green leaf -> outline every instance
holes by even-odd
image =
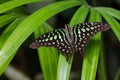
[[[107,80],[107,76],[106,67],[105,59],[104,50],[103,40],[102,43],[100,53],[99,65],[98,70],[98,75],[100,76],[98,76],[100,80]]]
[[[12,56],[19,47],[25,40],[26,39],[27,39],[30,34],[34,31],[43,23],[48,19],[58,13],[64,10],[75,6],[79,5],[81,4],[77,1],[59,1],[61,2],[57,2],[42,8],[42,9],[39,10],[34,13],[22,22],[12,33],[6,41],[4,45],[0,51],[0,74],[2,74],[1,69],[2,65],[6,62],[4,61],[10,60],[9,58]],[[7,67],[8,63],[7,65],[4,67]]]
[[[102,11],[106,12],[109,16],[112,16],[118,19],[119,21],[120,19],[120,11],[113,8],[103,7],[99,7],[94,9],[97,9],[100,13]]]
[[[87,54],[85,58],[83,60],[82,71],[81,80],[95,80],[97,68],[99,56],[99,51],[101,46],[100,45],[100,41],[101,35],[99,34],[97,34],[94,38],[93,37],[87,46],[85,50],[86,54]],[[91,8],[90,14],[89,17],[89,21],[92,22],[101,22],[102,20],[100,19],[102,19],[99,13],[95,10]]]
[[[71,61],[67,62],[65,57],[61,52],[58,64],[57,75],[57,80],[69,80],[69,77],[72,63],[74,55],[74,54],[73,52],[70,58],[70,60]],[[87,14],[89,10],[89,8],[85,5],[84,5],[78,9],[74,15],[71,21],[70,20],[70,25],[74,25],[80,23],[80,22],[84,22],[87,16]]]
[[[89,22],[94,22],[98,21],[101,22],[102,21],[102,17],[101,16],[95,9],[91,8],[90,11]]]
[[[89,11],[89,9],[87,5],[84,5],[80,7],[76,12],[72,18],[71,22],[70,20],[70,25],[72,26],[81,22],[84,22]]]
[[[18,15],[13,13],[9,13],[11,14],[8,14],[0,16],[0,28],[12,21],[20,15]]]
[[[38,53],[41,66],[44,78],[44,80],[56,80],[56,76],[55,78],[57,70],[58,56],[58,51],[54,48],[41,47],[38,49]],[[38,28],[35,32],[35,36],[38,37],[43,34],[53,29],[46,23],[43,24],[39,27],[41,28]]]
[[[88,5],[89,4],[85,1],[87,0],[76,0],[78,1],[84,5]]]
[[[0,14],[5,12],[6,11],[7,11],[14,8],[22,5],[31,3],[40,1],[44,1],[42,0],[10,0],[12,1],[8,1],[2,4],[0,4]]]
[[[18,25],[20,22],[21,24],[21,20],[22,22],[25,18],[25,16],[24,16],[20,18],[18,18],[11,23],[0,36],[0,50],[7,39],[14,30]]]
[[[120,42],[120,23],[111,16],[106,13],[107,12],[102,11],[100,12],[105,19],[110,25],[113,31],[117,37]]]
[[[73,52],[70,58],[69,62],[67,62],[65,57],[61,52],[60,54],[59,61],[58,62],[57,75],[57,79],[55,80],[69,80],[70,72],[73,59],[73,55],[74,57]]]
[[[120,67],[119,67],[116,73],[114,80],[119,80],[120,78]]]
[[[18,25],[19,23],[23,21],[25,17],[20,17],[22,18],[18,18],[9,25],[5,31],[1,34],[0,39],[0,51],[1,49],[8,38],[14,30]],[[10,55],[9,54],[4,56],[5,58],[4,57],[4,62],[2,61],[0,61],[0,74],[4,71],[6,67],[12,59],[14,56],[16,51],[18,50],[16,50],[14,53],[14,54]],[[3,57],[1,56],[0,56],[1,59]],[[15,39],[14,37],[13,41]],[[0,52],[1,54],[1,50]],[[8,44],[8,46],[9,46],[9,45]]]

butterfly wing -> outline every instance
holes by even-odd
[[[58,30],[54,30],[43,35],[38,38],[31,44],[30,43],[30,48],[35,49],[36,49],[41,46],[51,47],[55,47],[56,48],[66,56],[66,60],[68,60],[71,53],[72,53],[72,49],[69,42],[67,40],[66,34],[64,29],[56,29]]]
[[[110,29],[110,26],[108,24],[100,22],[93,22],[91,23],[88,22],[84,23],[78,24],[74,26],[73,27],[73,32],[75,36],[74,44],[75,42],[74,47],[76,52],[79,52],[83,55],[81,56],[85,56],[84,49],[86,45],[92,36],[101,31],[105,31]]]

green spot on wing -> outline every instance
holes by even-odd
[[[79,29],[78,31],[79,35],[81,33]]]
[[[89,27],[93,30],[95,28],[93,27]]]
[[[61,39],[62,38],[59,34],[59,39]]]
[[[55,41],[57,39],[57,35],[55,35],[54,37]]]
[[[88,31],[91,29],[87,28],[85,29]]]
[[[81,29],[83,33],[84,32],[87,31],[83,28]]]
[[[48,41],[48,37],[47,39],[44,41]]]
[[[50,37],[50,40],[53,40],[53,37]]]

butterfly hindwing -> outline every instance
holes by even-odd
[[[73,29],[74,33],[75,37],[76,35],[75,40],[75,46],[74,44],[75,50],[76,52],[80,52],[83,56],[85,56],[84,49],[86,45],[92,36],[101,31],[105,31],[109,29],[111,27],[109,25],[104,23],[98,22],[94,22],[90,23],[86,22],[87,23],[83,23],[75,25]]]

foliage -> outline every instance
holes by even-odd
[[[81,0],[75,1],[77,0],[63,1],[55,2],[48,5],[36,11],[30,15],[26,15],[25,11],[18,7],[18,6],[22,6],[22,5],[31,3],[36,2],[40,2],[44,0],[41,0],[16,0],[10,0],[0,4],[0,30],[6,26],[7,26],[4,31],[3,30],[0,36],[0,75],[2,74],[10,62],[13,58],[20,46],[34,31],[35,33],[35,37],[37,37],[53,29],[51,27],[50,25],[46,23],[46,19],[47,20],[53,16],[63,11],[72,7],[79,6],[79,7],[72,18],[70,22],[70,24],[71,26],[78,23],[83,22],[86,20],[87,22],[87,15],[88,17],[88,21],[91,22],[102,22],[102,16],[106,21],[106,22],[110,24],[111,26],[111,28],[119,40],[120,40],[120,23],[116,20],[120,20],[120,11],[117,10],[112,8],[106,7],[91,7],[85,0]],[[66,60],[64,56],[60,54],[59,56],[57,50],[53,48],[48,48],[42,47],[38,49],[39,57],[44,77],[45,80],[67,80],[69,79],[70,71],[74,55],[74,53],[71,57],[69,62],[66,62]],[[102,47],[101,42],[101,34],[102,33],[98,34],[91,40],[86,49],[86,54],[88,55],[84,58],[82,67],[82,71],[81,80],[95,80],[97,67],[99,57],[99,53]],[[52,52],[51,54],[49,53]]]

